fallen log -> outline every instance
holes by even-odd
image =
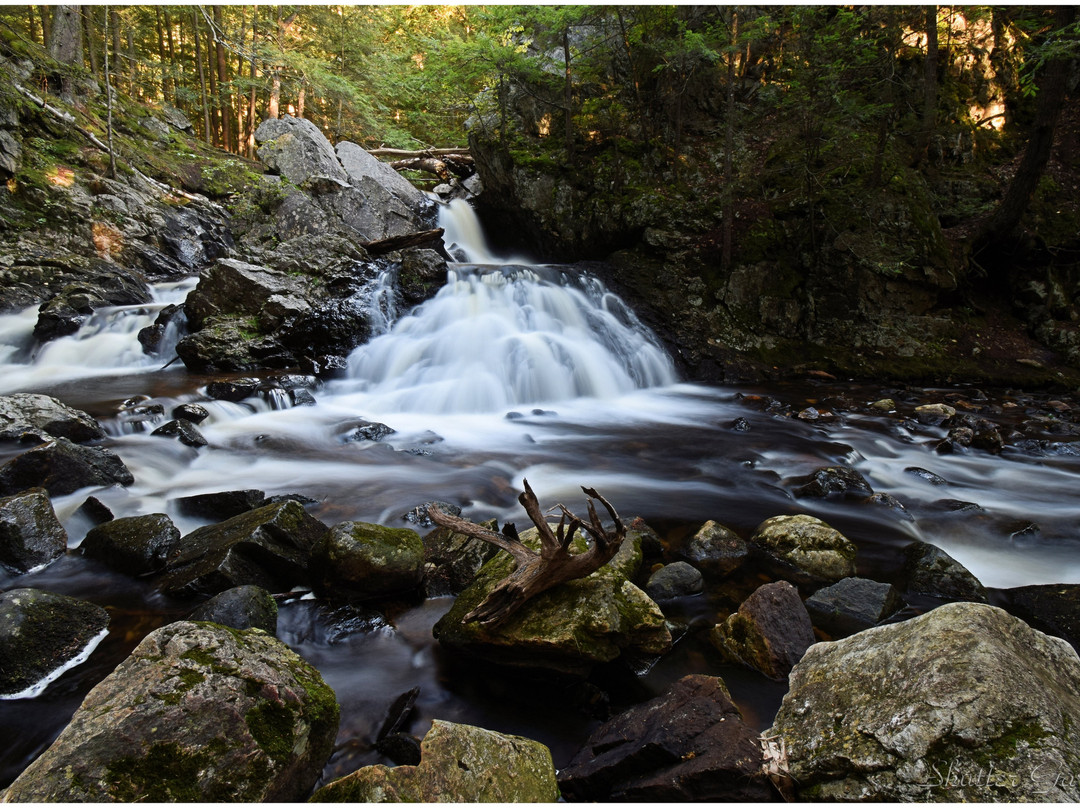
[[[450,259],[450,257],[445,251],[442,241],[444,231],[441,227],[430,230],[421,231],[371,242],[361,243],[369,255],[375,256],[410,247],[428,246],[440,252],[445,258]]]
[[[433,522],[456,532],[488,542],[510,553],[517,563],[516,569],[493,589],[484,600],[464,617],[464,622],[478,622],[482,625],[493,626],[502,623],[531,598],[559,584],[591,574],[612,559],[621,546],[626,530],[611,504],[593,489],[581,487],[588,498],[589,523],[571,513],[561,503],[555,507],[561,511],[559,523],[554,533],[548,524],[533,491],[525,479],[524,491],[518,498],[539,533],[541,548],[539,555],[521,542],[514,526],[508,523],[500,534],[464,519],[443,512],[435,505],[428,506],[428,514]],[[593,539],[591,546],[584,553],[570,553],[570,547],[579,528]],[[598,518],[592,499],[598,500],[606,509],[614,523],[614,533],[605,529]]]
[[[397,157],[402,159],[426,157],[438,157],[450,155],[470,155],[469,147],[453,147],[451,148],[438,148],[419,150],[408,150],[389,148],[380,148],[367,150],[369,154],[378,157]]]
[[[396,170],[412,170],[423,171],[434,174],[445,182],[449,182],[451,173],[464,179],[476,172],[473,159],[470,155],[454,154],[443,158],[431,157],[412,158],[393,161],[387,164]]]

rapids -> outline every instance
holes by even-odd
[[[864,405],[889,393],[903,406],[905,392],[817,380],[741,389],[684,383],[658,339],[597,278],[574,266],[543,265],[491,255],[470,207],[460,202],[442,208],[448,246],[462,260],[451,265],[447,286],[414,311],[398,311],[384,279],[369,291],[384,320],[380,334],[349,356],[347,377],[313,389],[316,405],[291,407],[281,395],[236,402],[206,401],[202,391],[213,378],[188,374],[180,364],[144,355],[136,337],[164,305],[182,300],[196,280],[158,286],[154,304],[98,311],[78,333],[39,347],[32,338],[36,310],[0,316],[0,393],[45,392],[98,417],[109,433],[108,447],[120,455],[136,477],[134,485],[56,497],[53,504],[75,548],[89,528],[77,511],[91,492],[119,516],[166,511],[184,533],[202,523],[177,514],[170,500],[189,494],[247,488],[312,497],[312,514],[329,524],[355,519],[395,525],[417,504],[436,499],[458,503],[470,519],[526,520],[515,499],[526,477],[543,503],[581,507],[580,485],[596,488],[626,517],[641,516],[675,544],[704,521],[715,518],[746,537],[767,516],[803,512],[820,516],[858,544],[860,575],[895,581],[903,547],[917,538],[943,547],[990,587],[1080,582],[1080,500],[1076,496],[1080,458],[1068,451],[1042,456],[1016,451],[943,455],[933,449],[946,430],[857,407],[831,420],[806,422],[760,405],[771,396],[798,409],[839,397]],[[421,687],[415,735],[433,718],[459,720],[535,738],[551,745],[558,765],[577,749],[589,722],[538,697],[522,704],[476,684],[470,676],[452,677],[429,632],[450,601],[435,599],[393,608],[383,618],[359,615],[367,629],[340,639],[326,636],[331,620],[313,600],[283,605],[278,635],[321,669],[343,706],[340,742],[372,735],[387,704],[412,685]],[[35,698],[0,703],[0,773],[1,788],[56,736],[84,694],[152,628],[184,614],[185,605],[167,602],[146,583],[125,578],[73,554],[38,572],[18,577],[0,571],[0,589],[32,585],[109,605],[113,628],[88,662],[68,672]],[[634,701],[691,671],[722,673],[750,721],[767,728],[784,689],[752,673],[720,665],[705,643],[682,643],[652,670],[625,683],[625,699]],[[825,465],[849,465],[906,506],[910,517],[860,503],[794,497],[795,480]],[[125,416],[130,401],[172,408],[196,400],[211,412],[199,428],[210,444],[199,450],[147,434],[154,427]],[[346,743],[327,770],[334,776],[378,757]],[[715,623],[715,605],[703,597],[679,606],[692,624]],[[360,422],[382,422],[395,431],[378,442],[350,440]],[[941,506],[948,499],[977,503],[983,509],[974,516]],[[946,481],[936,486],[905,469],[928,469]],[[0,463],[16,452],[0,447]]]

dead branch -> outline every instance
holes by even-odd
[[[512,527],[500,534],[463,519],[446,514],[433,505],[428,507],[428,514],[432,521],[453,531],[491,543],[509,552],[516,562],[516,569],[498,584],[481,603],[465,616],[464,622],[477,622],[485,626],[494,626],[503,622],[531,598],[559,584],[591,574],[613,558],[625,537],[626,529],[611,504],[592,488],[581,488],[587,496],[588,523],[572,513],[561,504],[555,506],[562,514],[554,532],[548,523],[533,491],[525,479],[523,492],[518,499],[539,532],[541,550],[538,554],[519,541]],[[578,529],[593,539],[588,549],[580,553],[571,553],[570,548]],[[594,498],[603,505],[614,523],[614,531],[608,531],[599,520],[594,504]]]
[[[381,148],[368,150],[369,154],[378,157],[395,157],[402,159],[425,157],[439,157],[453,155],[470,156],[469,147],[455,147],[453,148],[438,148],[419,150],[408,150],[388,148]]]
[[[425,246],[435,249],[448,258],[445,251],[442,241],[444,231],[441,227],[435,229],[416,232],[399,236],[393,236],[377,241],[363,243],[362,245],[369,254],[373,256],[381,255],[390,252],[411,247]]]

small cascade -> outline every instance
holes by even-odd
[[[387,333],[398,316],[400,305],[399,296],[395,282],[397,273],[392,269],[383,269],[352,297],[358,309],[367,313],[372,335],[381,335]]]
[[[529,265],[529,260],[518,257],[500,257],[491,252],[478,219],[471,205],[465,199],[455,199],[447,203],[440,203],[438,225],[445,230],[443,239],[451,255],[462,256],[465,262],[487,265],[496,265],[512,263]]]

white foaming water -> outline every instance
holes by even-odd
[[[162,341],[160,355],[146,355],[138,339],[138,332],[153,323],[161,310],[170,304],[182,302],[198,280],[193,278],[152,287],[153,301],[145,304],[101,308],[95,311],[76,333],[37,346],[32,332],[37,320],[37,307],[31,307],[19,313],[0,315],[0,361],[5,369],[0,381],[0,394],[24,390],[68,380],[119,373],[128,374],[154,370],[171,359],[179,334],[175,323],[168,327]]]
[[[512,256],[497,256],[490,250],[478,219],[471,205],[465,199],[455,199],[447,203],[440,203],[438,225],[444,229],[444,242],[451,253],[463,252],[467,262],[488,265],[512,264],[531,265],[528,259]]]

